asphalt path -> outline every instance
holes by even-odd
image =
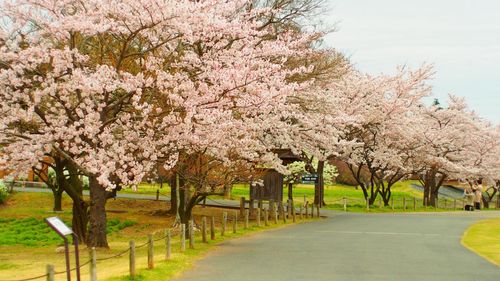
[[[328,218],[320,221],[296,225],[225,242],[215,251],[196,263],[193,268],[174,280],[190,281],[263,280],[267,281],[280,280],[288,281],[293,280],[364,281],[409,281],[413,280],[438,281],[500,281],[500,268],[492,264],[461,246],[461,237],[468,226],[480,219],[495,217],[500,217],[500,212],[459,212],[448,213],[392,214],[362,214],[329,212]]]

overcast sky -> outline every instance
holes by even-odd
[[[392,73],[397,65],[405,64],[416,68],[425,62],[433,64],[437,72],[432,83],[436,97],[444,101],[449,93],[465,97],[469,105],[480,115],[496,123],[500,123],[500,0],[422,0],[418,1],[400,0],[328,0],[331,8],[325,14],[325,23],[329,24],[336,23],[337,31],[327,37],[326,44],[336,48],[349,56],[358,69],[371,73]]]

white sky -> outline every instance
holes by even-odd
[[[500,123],[500,0],[423,0],[417,1],[401,0],[328,0],[331,9],[324,14],[324,22],[329,25],[336,23],[337,31],[327,37],[326,44],[339,50],[349,56],[358,69],[371,73],[392,73],[396,66],[404,64],[416,68],[423,63],[432,63],[437,72],[432,83],[435,95],[443,103],[449,93],[465,97],[469,105],[480,115],[496,123]]]

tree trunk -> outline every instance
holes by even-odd
[[[324,168],[324,161],[318,161],[318,166],[316,171],[317,173],[318,179],[316,184],[315,185],[315,189],[314,204],[318,205],[323,208],[324,202],[324,180],[323,176]]]
[[[226,184],[225,186],[224,184],[224,199],[230,200],[231,198],[231,194],[232,186],[230,184]]]
[[[90,215],[89,220],[90,226],[88,234],[88,247],[98,247],[109,248],[107,239],[106,228],[107,220],[105,207],[107,199],[107,192],[104,187],[102,187],[94,176],[89,177],[90,199]]]
[[[58,211],[62,211],[62,197],[63,191],[60,187],[56,187],[58,188],[54,191],[53,192],[54,202],[53,211],[56,212]]]
[[[171,197],[170,203],[170,207],[169,214],[174,215],[178,214],[177,213],[177,206],[178,204],[177,199],[178,201],[177,194],[177,189],[176,176],[175,174],[170,178],[169,183],[171,192],[170,193],[170,199]]]

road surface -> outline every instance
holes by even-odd
[[[329,217],[321,221],[301,224],[258,234],[254,236],[225,242],[215,251],[207,257],[197,262],[193,268],[177,278],[178,281],[233,281],[260,280],[269,281],[278,280],[289,281],[293,280],[358,281],[368,280],[373,281],[433,281],[500,281],[500,268],[492,264],[461,246],[460,239],[467,227],[477,220],[492,217],[500,217],[500,212],[482,212],[468,213],[462,212],[431,214],[370,214],[338,213],[330,212]]]

